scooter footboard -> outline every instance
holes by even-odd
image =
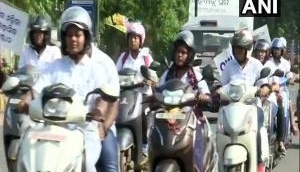
[[[239,164],[246,161],[247,159],[247,151],[243,146],[239,145],[231,145],[227,147],[226,146],[224,153],[224,160],[223,164],[229,166]]]
[[[130,147],[134,145],[134,137],[132,131],[128,128],[118,128],[117,131],[117,137],[120,149],[122,151],[129,149]]]
[[[163,160],[159,162],[158,163],[156,166],[154,171],[157,172],[180,172],[180,168],[178,162],[177,164],[176,160],[170,159],[165,159],[167,160]]]

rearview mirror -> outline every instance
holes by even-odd
[[[3,92],[5,92],[10,91],[14,89],[20,85],[20,81],[19,78],[15,77],[8,77],[3,84],[1,88]]]
[[[274,73],[273,72],[272,76],[283,77],[284,75],[284,71],[280,70],[281,69],[276,69]]]
[[[211,81],[215,79],[214,72],[214,71],[213,67],[209,64],[205,66],[202,70],[202,75],[204,80],[209,80]]]
[[[199,58],[194,60],[192,65],[195,66],[200,66],[202,63],[202,59]]]
[[[146,67],[147,66],[142,65],[140,69],[142,76],[147,80],[149,80],[153,82],[157,82],[158,80],[158,79],[157,75],[155,71]]]
[[[156,61],[154,61],[150,64],[149,68],[155,71],[159,71],[158,70],[160,66],[160,63]]]
[[[168,61],[168,60],[165,56],[164,58],[164,62],[166,67],[169,69],[171,65],[170,64]]]
[[[265,78],[269,76],[271,72],[271,69],[268,67],[263,68],[260,72],[260,76],[259,79]]]

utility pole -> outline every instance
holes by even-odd
[[[94,0],[97,6],[96,11],[97,15],[96,16],[96,22],[97,20],[95,35],[96,33],[96,37],[97,47],[101,46],[100,45],[100,20],[101,22],[100,17],[100,0]]]
[[[195,17],[197,17],[198,13],[198,0],[195,0]]]

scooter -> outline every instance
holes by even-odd
[[[8,102],[6,105],[4,114],[3,133],[4,147],[8,169],[11,172],[16,172],[16,160],[17,152],[19,145],[19,141],[22,131],[26,126],[34,124],[29,118],[29,117],[21,114],[16,111],[16,107],[20,101],[20,97],[25,94],[30,90],[30,88],[37,79],[40,73],[34,68],[23,67],[11,76],[9,76],[7,80],[3,83],[2,88],[3,92],[8,98]],[[9,89],[14,85],[18,85],[19,86],[12,90]]]
[[[268,138],[268,140],[262,140],[263,143],[265,143],[265,145],[269,146],[269,149],[265,150],[268,156],[268,158],[266,164],[267,170],[268,172],[272,172],[273,169],[277,164],[279,160],[277,156],[277,143],[275,127],[276,119],[276,112],[274,111],[274,107],[275,105],[269,99],[265,98],[261,98],[262,109],[264,113],[264,120],[263,127],[265,127],[267,132]]]
[[[296,103],[296,110],[295,114],[296,112],[295,116],[297,116],[296,124],[297,123],[298,124],[298,128],[300,131],[300,90],[298,90],[297,98]]]
[[[283,108],[283,113],[285,113],[282,118],[284,118],[281,120],[285,121],[280,125],[283,125],[285,128],[284,139],[284,143],[287,148],[288,148],[292,141],[292,134],[291,129],[292,119],[291,115],[289,108],[290,107],[289,105],[290,101],[288,100],[285,101],[287,102],[278,102],[280,106],[284,107],[286,106],[288,110],[286,112]],[[274,76],[278,76],[276,77],[282,78],[279,82],[280,87],[285,86],[289,85],[288,84],[289,79],[292,77],[290,72],[285,73],[285,72],[279,69],[276,69],[273,75]],[[286,90],[284,91],[288,93],[283,95],[289,97],[289,90]]]
[[[140,89],[144,88],[146,85],[143,76],[136,71],[129,68],[125,68],[119,71],[119,78],[121,91],[120,96],[119,114],[116,121],[117,133],[117,138],[119,143],[120,151],[120,164],[121,172],[126,172],[130,170],[134,170],[139,171],[147,169],[147,161],[143,154],[143,148],[142,150],[143,142],[142,121],[142,115],[146,115],[146,108],[143,112],[143,96]],[[158,80],[156,73],[160,65],[159,63],[154,61],[151,64],[149,68],[153,75],[152,76],[151,80],[155,82]]]
[[[153,122],[151,126],[148,139],[149,149],[149,171],[162,172],[175,172],[184,171],[188,172],[197,171],[208,171],[212,172],[218,170],[217,164],[218,158],[216,147],[209,122],[205,116],[203,116],[202,121],[198,120],[194,112],[194,108],[197,103],[196,97],[198,92],[193,91],[191,87],[188,87],[178,79],[171,79],[162,86],[155,88],[153,99],[150,104],[151,108],[149,116],[153,118]]]
[[[255,95],[257,91],[257,88],[248,84],[244,80],[234,79],[228,84],[222,87],[220,90],[221,101],[222,105],[219,112],[216,135],[217,147],[219,158],[219,170],[222,172],[236,171],[245,172],[257,172],[257,134],[258,130],[257,115],[259,109],[256,105],[256,99]],[[270,73],[270,68],[265,68],[261,71],[259,79],[268,77]]]
[[[85,171],[85,163],[84,134],[82,129],[71,124],[82,123],[86,121],[95,120],[100,122],[104,122],[88,113],[88,108],[76,94],[74,90],[62,84],[54,84],[43,89],[41,94],[32,101],[29,107],[29,115],[32,120],[36,121],[36,124],[27,128],[21,136],[20,142],[20,146],[17,153],[17,172],[48,171],[71,171],[78,172]],[[118,97],[111,96],[101,89],[97,89],[87,94],[86,101],[90,94],[100,94],[102,98],[108,96],[116,100]]]
[[[119,71],[119,78],[121,91],[120,96],[119,113],[116,121],[117,133],[117,138],[119,143],[120,153],[120,164],[121,172],[125,172],[136,169],[137,170],[142,168],[141,165],[143,158],[143,153],[142,148],[143,144],[142,122],[142,92],[138,89],[144,87],[144,83],[139,80],[137,84],[135,80],[136,79],[137,71],[129,68],[126,68]]]

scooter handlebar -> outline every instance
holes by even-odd
[[[96,116],[91,113],[87,113],[86,116],[86,121],[92,121],[92,120],[103,123],[104,122],[104,118],[102,117]]]
[[[120,86],[121,90],[129,90],[134,89],[145,86],[145,83],[141,82],[143,83],[138,83],[133,85],[123,86],[122,85]]]

